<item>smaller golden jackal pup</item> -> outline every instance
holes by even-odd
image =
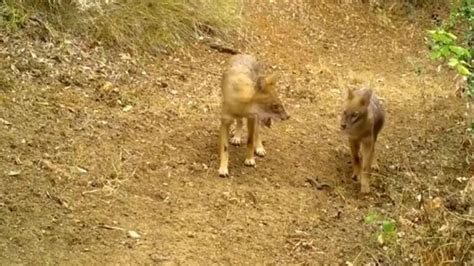
[[[276,79],[276,75],[263,76],[260,72],[259,64],[254,56],[242,54],[232,56],[223,75],[221,86],[223,99],[222,106],[219,147],[220,149],[220,166],[218,171],[220,176],[224,177],[229,175],[228,167],[229,155],[229,130],[232,123],[237,119],[237,126],[236,133],[231,141],[235,144],[239,144],[242,130],[242,119],[246,117],[248,130],[247,147],[247,152],[244,164],[247,166],[255,166],[255,161],[254,154],[256,153],[261,156],[265,155],[265,151],[258,133],[259,124],[269,125],[272,120],[278,121],[285,120],[289,118],[275,89]]]
[[[372,162],[375,158],[374,153],[374,149],[377,137],[384,124],[385,116],[383,106],[375,94],[369,89],[349,89],[347,98],[345,103],[341,120],[341,128],[348,137],[352,158],[353,173],[352,178],[356,179],[360,178],[361,193],[365,194],[370,192],[369,181],[371,166]]]

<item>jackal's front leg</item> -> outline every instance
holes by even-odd
[[[361,178],[361,159],[359,154],[360,146],[360,142],[359,142],[355,140],[349,140],[349,144],[351,152],[352,163],[353,173],[351,177],[356,180]]]
[[[264,157],[266,154],[266,152],[263,145],[261,136],[260,132],[260,128],[261,128],[259,123],[256,123],[255,130],[255,136],[256,146],[255,153],[257,156]]]
[[[373,152],[372,159],[371,170],[379,171],[380,170],[380,166],[378,162],[378,158],[376,152],[375,154],[375,149]]]
[[[370,184],[371,166],[373,158],[374,152],[374,144],[375,144],[373,139],[368,138],[362,141],[362,168],[361,181],[360,179],[361,185],[361,193],[365,194],[370,192]]]
[[[247,120],[248,133],[247,146],[247,153],[246,158],[244,164],[247,166],[255,166],[255,159],[254,157],[256,136],[255,135],[256,123],[257,121],[255,117],[249,117]]]
[[[230,139],[230,143],[233,145],[239,146],[240,145],[242,141],[243,129],[243,119],[245,118],[237,118],[236,121],[237,121],[236,126],[234,130],[232,138]]]
[[[219,172],[219,176],[224,177],[228,176],[229,175],[228,166],[229,156],[228,145],[229,131],[232,120],[230,119],[222,118],[221,121],[219,140],[220,163],[220,166],[218,172]]]

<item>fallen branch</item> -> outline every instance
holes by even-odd
[[[209,44],[209,47],[218,51],[218,52],[231,54],[233,55],[241,53],[237,50],[233,48],[227,47],[224,46],[216,43],[213,43]]]

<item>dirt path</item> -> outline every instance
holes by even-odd
[[[273,66],[281,75],[281,92],[292,119],[263,132],[268,156],[258,160],[256,169],[243,167],[245,148],[231,147],[230,179],[217,177],[217,139],[220,73],[228,55],[216,53],[199,44],[192,51],[153,62],[144,69],[137,69],[133,63],[126,65],[135,73],[131,79],[122,80],[123,72],[110,72],[116,90],[50,86],[42,80],[35,80],[40,86],[18,91],[2,92],[2,118],[12,124],[3,124],[1,171],[7,174],[2,178],[0,200],[0,261],[5,264],[143,264],[148,263],[183,264],[260,264],[374,262],[400,262],[411,254],[415,262],[426,247],[409,242],[418,236],[423,224],[417,197],[446,197],[465,186],[455,178],[471,176],[464,159],[470,151],[463,148],[463,101],[452,94],[452,76],[445,70],[438,73],[426,56],[423,38],[426,25],[387,20],[369,13],[359,7],[336,8],[331,4],[300,8],[287,4],[272,4],[265,2],[248,7],[251,25],[246,41],[236,42],[241,50],[258,55],[268,67]],[[388,121],[377,146],[381,168],[375,175],[372,184],[374,192],[367,199],[359,198],[357,184],[348,177],[351,168],[348,150],[338,128],[339,112],[345,86],[370,81],[387,106]],[[379,246],[373,238],[379,228],[363,223],[369,211],[397,221],[398,231],[403,233],[393,245]],[[114,104],[117,99],[133,107],[130,111]],[[129,229],[141,235],[137,240],[129,236]],[[308,178],[325,185],[316,187],[307,182]],[[451,210],[462,208],[455,202]]]

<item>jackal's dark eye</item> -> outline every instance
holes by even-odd
[[[275,103],[271,105],[271,109],[274,111],[276,111],[280,110],[280,105]]]

